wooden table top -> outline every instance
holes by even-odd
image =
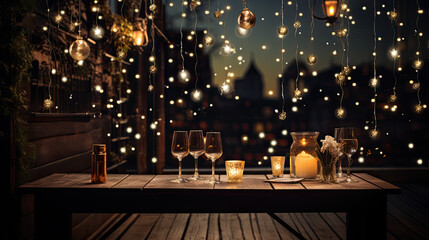
[[[179,184],[169,182],[177,177],[174,175],[139,175],[117,174],[108,174],[106,184],[94,184],[90,183],[90,174],[82,173],[72,173],[68,174],[60,173],[56,173],[21,186],[21,191],[28,192],[47,191],[55,189],[93,189],[132,190],[144,191],[168,189],[169,190],[216,190],[220,191],[225,190],[229,190],[282,191],[310,191],[315,190],[348,191],[352,190],[365,191],[384,191],[388,194],[395,194],[400,193],[400,188],[394,185],[365,173],[354,173],[353,178],[359,181],[356,183],[332,183],[330,184],[322,183],[316,180],[305,180],[298,183],[274,183],[264,182],[272,176],[262,174],[256,175],[244,174],[242,183],[226,183],[227,178],[226,175],[217,175],[220,179],[222,183],[218,184],[212,184],[204,183],[204,180],[194,181]],[[201,175],[205,179],[209,179],[210,175]],[[184,178],[189,178],[191,175],[184,175]]]

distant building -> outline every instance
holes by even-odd
[[[255,63],[253,57],[248,68],[248,69],[245,75],[242,79],[237,79],[234,84],[235,84],[235,89],[236,95],[238,95],[241,99],[252,100],[261,100],[263,96],[263,81],[262,76],[259,70],[256,68]]]

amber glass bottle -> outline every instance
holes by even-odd
[[[106,183],[106,177],[107,173],[106,164],[106,145],[104,144],[93,144],[93,148],[91,164],[92,168],[91,175],[91,183]]]

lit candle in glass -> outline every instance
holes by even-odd
[[[271,160],[272,172],[273,177],[278,178],[279,176],[279,178],[283,177],[284,172],[284,168],[285,158],[284,156],[271,156]]]
[[[225,161],[226,172],[227,174],[228,182],[233,183],[237,183],[242,182],[242,178],[244,169],[245,161],[237,160],[228,160],[230,161]]]
[[[318,167],[318,159],[309,154],[304,151],[303,151],[296,156],[295,164],[295,167],[296,177],[301,178],[315,178],[317,177]]]

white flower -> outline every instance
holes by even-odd
[[[337,143],[333,137],[328,135],[326,135],[324,140],[321,140],[322,143],[321,152],[329,151],[327,152],[331,154],[331,155],[335,156],[341,152],[341,148],[339,143]]]

